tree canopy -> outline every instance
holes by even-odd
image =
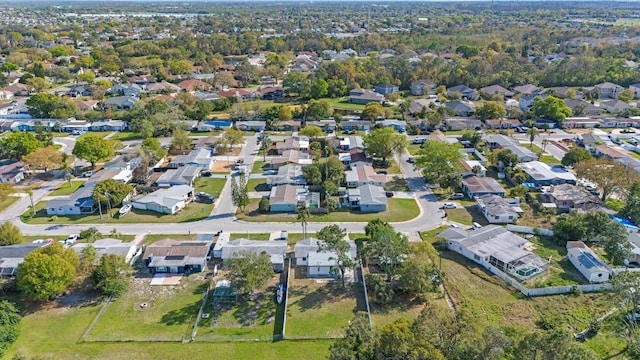
[[[34,133],[28,132],[19,132],[15,131],[7,134],[0,138],[0,157],[7,159],[18,160],[27,155],[35,151],[43,145],[36,137]]]
[[[125,260],[123,256],[112,254],[106,254],[101,257],[99,265],[94,269],[91,275],[91,279],[93,283],[94,288],[107,296],[117,297],[126,291],[132,274],[132,270]]]
[[[463,158],[458,145],[437,141],[427,140],[422,146],[415,158],[415,167],[420,170],[425,178],[430,182],[439,182],[448,174],[455,174],[460,165],[460,160]]]
[[[14,304],[6,300],[0,300],[0,357],[4,355],[6,351],[11,345],[11,344],[17,340],[20,333],[20,323],[22,318],[19,311]]]
[[[265,284],[267,280],[273,276],[273,267],[269,255],[265,253],[258,254],[254,252],[243,252],[238,254],[229,261],[229,272],[230,280],[237,288],[239,293],[244,294],[249,294],[259,287]]]
[[[27,255],[23,263],[18,266],[17,275],[17,285],[19,290],[29,299],[39,301],[46,300],[63,292],[73,283],[74,278],[79,261],[76,252],[72,249],[64,249],[61,244],[55,242],[50,245],[36,250]]]
[[[369,135],[365,135],[364,142],[365,151],[373,157],[380,159],[385,163],[389,157],[390,157],[394,154],[399,154],[405,151],[407,147],[407,142],[406,137],[398,133],[393,128],[381,128],[379,129],[374,129]]]
[[[535,97],[531,110],[532,114],[536,117],[551,120],[561,124],[565,118],[571,115],[571,108],[568,107],[562,99],[552,96],[548,96],[544,99],[540,97]]]
[[[8,245],[19,244],[23,242],[23,237],[21,232],[18,227],[13,224],[13,223],[9,221],[5,221],[0,227],[0,246],[4,246]]]
[[[589,151],[583,148],[579,147],[575,147],[566,152],[561,161],[562,165],[567,166],[572,166],[579,162],[589,160],[593,157]]]
[[[89,161],[93,167],[95,167],[95,163],[99,161],[108,159],[112,157],[114,153],[113,147],[107,140],[95,135],[88,135],[81,138],[76,141],[72,154],[79,158]]]
[[[592,158],[594,159],[584,160],[573,165],[579,177],[584,178],[596,184],[602,191],[602,200],[605,201],[614,193],[619,192],[623,194],[627,191],[632,184],[639,179],[639,175],[631,169],[625,167],[619,163],[610,160],[598,158]]]
[[[37,93],[25,101],[30,115],[35,118],[67,119],[74,116],[78,110],[76,105],[67,97],[60,97],[53,94],[43,93]]]
[[[322,228],[317,234],[318,239],[323,241],[324,245],[321,250],[326,250],[335,252],[336,256],[334,260],[339,271],[339,276],[342,282],[343,288],[345,285],[345,275],[347,270],[355,266],[355,262],[350,255],[350,244],[345,240],[346,230],[341,228],[337,225],[333,224]]]

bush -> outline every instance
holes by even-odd
[[[261,199],[259,203],[258,210],[261,213],[268,213],[270,209],[269,200],[269,199],[265,197]]]
[[[391,303],[393,299],[394,295],[394,291],[391,285],[383,280],[379,275],[369,274],[364,276],[367,283],[367,290],[371,295],[371,300],[375,303],[381,305],[387,305]]]

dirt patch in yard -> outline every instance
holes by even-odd
[[[215,160],[213,167],[212,166],[212,171],[216,173],[231,172],[235,164],[235,161],[217,160],[216,162]]]

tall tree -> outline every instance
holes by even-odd
[[[297,214],[297,220],[301,223],[303,231],[303,238],[307,239],[307,228],[311,215],[309,209],[305,203],[304,205],[299,208]]]
[[[34,134],[30,132],[12,132],[4,135],[0,140],[0,157],[7,159],[18,160],[27,155],[33,152],[42,146],[41,142],[37,140]]]
[[[25,192],[29,198],[32,211],[32,216],[35,216],[36,212],[34,203],[33,198],[34,193],[32,188],[28,187],[24,190]]]
[[[67,97],[59,97],[53,94],[45,93],[39,93],[32,96],[25,102],[30,115],[35,118],[43,118],[66,119],[74,116],[78,110],[76,105]]]
[[[575,147],[566,152],[561,161],[562,165],[567,166],[572,166],[579,162],[589,160],[593,158],[593,157],[589,151],[581,147]]]
[[[95,163],[99,161],[108,159],[112,157],[114,152],[113,146],[106,140],[96,135],[89,135],[77,140],[72,152],[72,154],[79,158],[89,161],[94,169],[95,167]]]
[[[117,297],[126,291],[132,273],[132,269],[126,261],[124,257],[116,254],[106,254],[101,257],[99,265],[92,271],[91,278],[95,289],[107,296]]]
[[[552,96],[547,96],[547,98],[543,99],[539,97],[536,97],[532,106],[531,109],[532,114],[536,117],[555,121],[559,124],[562,124],[563,120],[567,117],[571,115],[571,108],[568,107],[562,99]]]
[[[375,348],[375,335],[371,328],[365,315],[357,315],[350,321],[348,326],[345,331],[345,336],[336,340],[330,347],[330,351],[329,360],[364,360],[373,359],[376,353]]]
[[[6,300],[0,300],[0,357],[2,357],[10,346],[14,342],[18,339],[20,332],[20,328],[21,316],[19,311],[14,304]]]
[[[356,265],[354,259],[351,258],[350,253],[350,244],[345,240],[346,230],[341,228],[337,225],[333,225],[325,226],[317,233],[318,239],[324,241],[324,245],[321,249],[334,252],[336,257],[334,260],[339,271],[343,288],[346,286],[345,274],[348,269],[352,269]]]
[[[391,128],[381,128],[379,129],[375,129],[368,135],[364,136],[364,143],[365,151],[373,157],[375,158],[379,158],[386,164],[388,158],[395,154],[401,154],[407,149],[407,142],[406,137],[398,133]]]
[[[586,179],[596,184],[602,191],[602,200],[605,201],[614,193],[619,192],[625,193],[629,187],[633,184],[633,182],[638,180],[638,174],[618,163],[610,160],[596,158],[588,160],[582,161],[573,165],[578,176]]]
[[[0,245],[3,246],[10,245],[19,244],[23,242],[23,237],[21,232],[19,228],[15,226],[11,221],[5,221],[0,227]]]
[[[323,136],[325,134],[324,133],[321,128],[315,125],[307,125],[299,131],[299,134],[303,136],[309,137],[311,139],[317,139]]]
[[[148,155],[150,162],[154,163],[158,161],[166,156],[167,152],[162,146],[158,139],[154,138],[145,138],[141,145],[141,149]]]
[[[229,128],[222,134],[222,138],[230,148],[232,148],[236,145],[241,144],[244,142],[244,135],[242,131],[234,128]]]
[[[385,116],[385,111],[381,104],[375,102],[371,102],[366,105],[361,114],[361,119],[364,120],[374,121],[380,118]]]
[[[234,205],[238,207],[240,211],[244,213],[245,209],[248,204],[250,199],[249,200],[246,178],[244,173],[240,173],[237,177],[232,177],[231,182],[231,199]]]
[[[375,231],[370,235],[365,252],[384,270],[387,277],[387,281],[393,281],[395,277],[397,270],[409,254],[409,244],[407,236],[397,231],[390,226],[382,226],[374,230]]]
[[[236,286],[240,294],[249,294],[259,287],[265,284],[267,280],[273,276],[273,267],[269,255],[265,253],[245,252],[235,254],[230,260],[229,269],[230,282]]]
[[[24,262],[19,265],[17,272],[17,285],[19,290],[29,299],[39,301],[46,300],[52,297],[60,294],[72,284],[75,276],[78,259],[74,250],[70,249],[64,250],[61,244],[56,242],[43,248],[37,249],[26,256]],[[75,262],[73,261],[72,256],[75,256]]]
[[[529,137],[530,142],[530,146],[534,145],[533,144],[533,142],[537,136],[538,136],[539,132],[537,128],[532,126],[527,130],[527,134]]]
[[[481,106],[477,108],[475,112],[475,116],[482,120],[493,119],[500,119],[506,117],[506,110],[504,106],[500,103],[495,101],[487,101]]]
[[[636,224],[640,224],[640,182],[636,181],[632,185],[627,196],[627,200],[625,206],[621,211],[621,215],[625,216],[632,220]]]
[[[259,140],[260,150],[262,152],[263,156],[263,162],[266,162],[266,157],[268,150],[272,143],[272,142],[269,136],[263,133],[260,138]]]
[[[192,145],[192,141],[188,134],[186,130],[178,128],[173,131],[172,137],[172,141],[170,146],[172,150],[187,150],[191,149]]]
[[[415,159],[415,164],[416,168],[420,169],[424,177],[431,182],[439,182],[446,174],[455,174],[459,166],[462,155],[457,145],[436,141],[427,140],[422,146]]]
[[[28,165],[30,169],[42,169],[47,173],[50,169],[59,167],[63,160],[63,153],[57,150],[52,146],[48,146],[46,147],[37,149],[33,152],[22,157],[22,161]]]

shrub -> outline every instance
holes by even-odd
[[[265,197],[266,198],[262,198],[259,203],[258,209],[260,213],[268,213],[270,209],[269,200],[269,199]]]

